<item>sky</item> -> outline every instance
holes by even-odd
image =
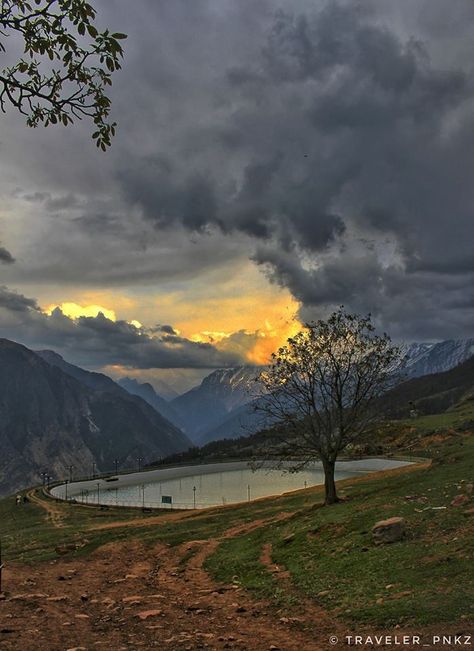
[[[473,273],[474,187],[474,5],[471,0],[339,0],[139,0],[131,5],[123,0],[95,0],[99,26],[128,34],[122,70],[114,74],[111,95],[118,130],[111,149],[104,154],[90,141],[91,124],[30,129],[12,108],[0,116],[0,335],[36,348],[53,348],[71,362],[117,376],[127,375],[184,390],[217,367],[267,363],[270,354],[307,321],[325,317],[340,305],[359,313],[371,313],[377,326],[399,341],[430,341],[471,336],[474,311]]]

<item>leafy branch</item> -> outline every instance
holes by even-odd
[[[99,148],[105,152],[115,134],[116,122],[109,122],[111,102],[105,91],[112,83],[112,73],[120,69],[123,50],[120,41],[127,37],[121,33],[99,32],[95,25],[96,11],[91,5],[83,0],[0,0],[0,51],[6,53],[8,39],[12,38],[13,46],[21,37],[24,48],[23,56],[13,65],[0,71],[0,109],[5,112],[8,103],[26,117],[27,126],[34,127],[61,124],[66,126],[76,120],[91,118],[95,126],[92,136]]]

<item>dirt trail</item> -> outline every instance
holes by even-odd
[[[143,518],[144,517],[125,520],[118,520],[113,522],[103,523],[98,525],[94,525],[88,528],[89,531],[109,530],[119,528],[128,528],[147,527],[153,525],[165,524],[171,521],[181,520],[200,516],[200,512],[194,511],[175,511],[171,513],[163,513],[159,516]]]
[[[307,622],[318,622],[321,632],[324,626],[327,634],[326,639],[331,635],[335,634],[342,640],[347,629],[342,626],[340,622],[336,622],[332,619],[328,620],[326,611],[309,599],[305,599],[299,596],[299,606],[302,616],[300,619]],[[265,543],[262,548],[260,561],[276,579],[283,584],[286,590],[290,595],[294,590],[291,584],[291,575],[284,566],[278,565],[273,562],[272,555],[272,547],[271,543]]]
[[[174,548],[161,544],[152,548],[135,541],[105,545],[87,558],[58,560],[31,568],[9,566],[5,574],[4,585],[12,591],[0,604],[0,649],[11,651],[63,651],[76,648],[127,651],[156,648],[165,651],[208,649],[231,649],[265,651],[280,649],[284,651],[322,651],[327,646],[317,641],[320,637],[321,622],[291,621],[274,611],[266,602],[253,600],[247,592],[235,585],[216,585],[203,568],[204,561],[217,547],[221,539],[244,535],[269,522],[263,519],[228,529],[222,537],[189,542]],[[278,520],[290,517],[291,512],[278,515]]]
[[[44,509],[47,513],[47,517],[55,527],[60,528],[64,526],[62,521],[64,516],[64,512],[62,508],[56,505],[52,498],[41,498],[37,493],[37,489],[32,489],[27,494],[27,496],[30,501]]]
[[[235,505],[229,505],[226,507],[220,506],[213,508],[213,507],[200,510],[194,510],[190,511],[186,510],[162,513],[158,516],[152,516],[145,518],[141,517],[127,520],[122,520],[94,525],[88,528],[89,531],[110,530],[110,529],[135,527],[147,527],[151,525],[159,525],[172,521],[199,518],[204,515],[209,516],[219,514],[228,509],[232,509]],[[254,513],[256,517],[261,511],[257,510]]]
[[[343,624],[309,600],[301,599],[291,609],[278,611],[266,601],[255,599],[238,585],[217,585],[204,570],[204,563],[222,541],[237,536],[245,536],[259,527],[291,517],[292,512],[231,527],[219,537],[188,542],[176,547],[160,544],[151,547],[135,540],[107,544],[86,557],[67,557],[33,566],[7,565],[4,574],[5,595],[0,595],[0,651],[152,651],[185,651],[234,649],[240,651],[326,651],[332,648],[346,648]],[[262,547],[261,562],[292,591],[286,571],[273,563],[269,543]],[[330,639],[335,634],[341,642],[331,646]],[[393,646],[379,646],[387,651]]]

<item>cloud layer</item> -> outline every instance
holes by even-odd
[[[123,70],[114,80],[113,101],[120,132],[110,152],[99,158],[85,128],[28,132],[17,115],[7,115],[0,185],[3,201],[0,258],[3,282],[35,295],[50,286],[127,289],[187,287],[190,312],[194,302],[236,275],[250,257],[273,284],[287,288],[301,304],[300,319],[320,317],[341,303],[354,310],[373,313],[381,326],[400,339],[426,339],[471,336],[474,311],[473,279],[474,133],[473,23],[474,6],[470,0],[448,3],[443,0],[318,1],[288,2],[204,0],[200,3],[143,1],[131,12],[117,0],[99,6],[103,23],[129,33]],[[95,364],[172,365],[181,354],[179,366],[228,363],[223,351],[184,340],[172,332],[138,334],[126,321],[108,322],[97,317],[75,323],[60,313],[47,317],[30,303],[24,312],[17,294],[9,297],[11,309],[2,317],[8,330],[12,313],[29,315],[21,327],[26,336],[84,350]],[[232,337],[236,347],[248,337],[243,329]],[[144,335],[144,347],[132,343]],[[111,359],[123,349],[121,361]]]
[[[179,336],[167,325],[158,333],[122,320],[113,321],[100,313],[96,316],[80,316],[76,318],[67,317],[58,307],[48,315],[40,309],[37,302],[5,287],[0,287],[0,317],[2,324],[2,336],[19,341],[33,348],[53,348],[65,356],[67,360],[89,367],[98,368],[109,365],[118,365],[137,369],[172,368],[212,368],[237,365],[243,363],[242,357],[232,351],[220,351],[214,346],[208,343],[194,342]]]

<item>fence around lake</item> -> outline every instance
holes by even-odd
[[[320,463],[315,462],[309,469],[299,472],[277,471],[268,466],[253,472],[246,462],[228,462],[217,464],[203,464],[199,466],[186,466],[137,472],[121,475],[58,484],[50,491],[53,497],[77,503],[99,506],[141,507],[147,509],[199,509],[222,505],[239,503],[273,495],[277,495],[318,485],[324,484],[324,474]],[[376,471],[399,467],[411,462],[391,459],[367,459],[337,462],[335,479],[343,479]]]

